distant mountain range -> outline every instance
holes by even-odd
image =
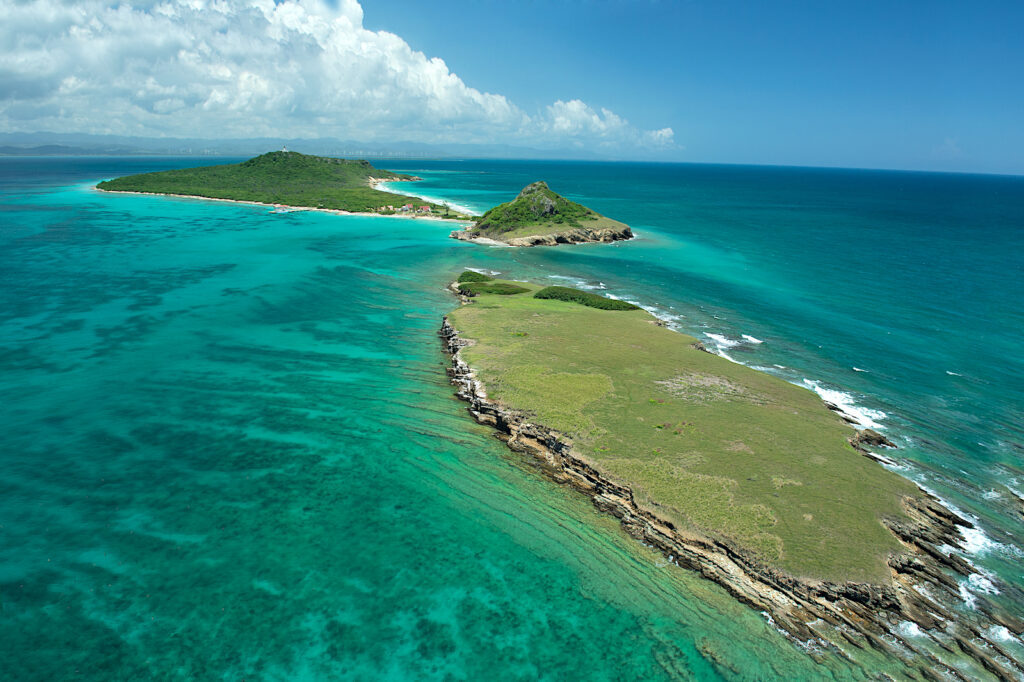
[[[407,141],[390,143],[366,142],[328,138],[309,139],[259,138],[219,140],[179,138],[151,138],[109,135],[40,132],[36,133],[0,133],[0,156],[80,156],[87,155],[116,156],[135,155],[234,156],[247,157],[284,147],[307,154],[367,158],[476,158],[606,160],[603,156],[576,149],[543,149],[497,144],[429,144]]]

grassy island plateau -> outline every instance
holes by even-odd
[[[464,304],[446,316],[440,333],[453,362],[448,374],[476,420],[494,427],[511,448],[534,455],[551,477],[589,495],[597,507],[618,517],[629,534],[665,554],[674,563],[700,571],[747,604],[770,615],[778,627],[801,641],[827,641],[818,625],[836,626],[848,645],[910,652],[920,679],[968,679],[961,672],[944,665],[896,626],[908,622],[927,630],[945,621],[951,642],[997,679],[1014,679],[1024,671],[1006,666],[998,645],[972,626],[959,626],[948,605],[958,598],[953,576],[970,574],[974,569],[948,550],[958,542],[959,529],[970,525],[911,482],[880,465],[871,450],[892,445],[876,431],[856,431],[813,392],[710,353],[696,339],[666,328],[659,320],[633,304],[566,287],[545,287],[466,271],[450,286]],[[984,603],[980,608],[991,621],[1018,630],[1021,624]]]
[[[604,216],[578,203],[571,201],[551,190],[544,181],[537,181],[525,187],[513,201],[501,204],[489,210],[469,229],[452,232],[450,236],[456,239],[483,242],[496,242],[514,246],[549,246],[563,244],[618,241],[632,238],[632,231],[627,225]]]
[[[170,195],[246,202],[285,207],[387,215],[408,215],[463,220],[470,217],[417,197],[385,192],[374,187],[379,182],[416,181],[417,177],[374,168],[368,161],[306,155],[295,152],[279,151],[263,154],[241,163],[154,172],[116,178],[98,183],[97,190]]]

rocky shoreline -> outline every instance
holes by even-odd
[[[524,247],[537,246],[554,246],[562,244],[605,243],[631,239],[635,236],[627,225],[620,228],[613,228],[591,229],[582,227],[545,235],[533,235],[493,241],[499,241],[510,246]],[[450,237],[458,240],[471,241],[477,241],[482,239],[468,230],[452,231]]]
[[[998,625],[1019,636],[1024,632],[1024,624],[979,598],[976,605],[977,618],[967,620],[954,610],[961,598],[957,578],[971,575],[976,569],[949,549],[963,543],[959,528],[970,528],[973,524],[948,510],[936,499],[922,490],[920,496],[903,499],[908,519],[889,519],[887,525],[906,550],[889,558],[892,584],[836,583],[795,578],[760,562],[757,558],[727,542],[679,528],[637,504],[631,489],[607,478],[574,451],[571,440],[556,431],[531,422],[528,415],[514,412],[487,398],[486,389],[460,355],[461,348],[472,343],[462,338],[445,317],[439,334],[452,363],[447,372],[459,398],[468,402],[470,414],[480,423],[493,427],[510,449],[533,456],[548,476],[589,496],[596,508],[617,517],[628,534],[665,555],[675,565],[694,570],[720,585],[740,601],[766,614],[780,630],[799,643],[829,645],[846,657],[840,644],[847,643],[858,648],[872,647],[900,658],[920,679],[965,680],[973,679],[923,647],[919,637],[927,637],[930,647],[973,660],[997,680],[1015,680],[1024,678],[1024,665],[1014,659],[987,631]],[[858,432],[851,437],[851,444],[866,457],[879,458],[866,450],[868,445],[886,445],[875,432]],[[917,627],[921,635],[907,635],[906,622]]]

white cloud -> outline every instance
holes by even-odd
[[[626,120],[604,107],[599,113],[580,100],[576,99],[568,102],[559,100],[546,108],[546,116],[539,122],[544,130],[557,136],[565,136],[577,139],[595,140],[601,146],[616,146],[626,143],[648,147],[663,148],[674,146],[673,131],[670,127],[652,131],[640,131],[631,126]]]
[[[667,148],[673,146],[673,130],[640,131],[608,109],[595,110],[579,100],[557,101],[532,117],[502,95],[483,92],[466,85],[441,59],[424,56],[395,34],[364,29],[362,8],[357,0],[341,0],[334,9],[317,0],[176,0],[136,1],[134,5],[96,0],[13,0],[0,27],[0,129],[8,131],[50,131],[218,138],[243,137],[334,137],[367,140],[415,140],[427,142],[499,142],[516,144]]]

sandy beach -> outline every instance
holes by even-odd
[[[415,180],[393,180],[386,179],[370,178],[370,185],[373,189],[394,194],[403,194],[409,196],[414,196],[433,203],[442,204],[447,200],[435,197],[430,197],[413,193],[404,192],[398,192],[387,186],[387,183],[396,182],[414,182]],[[476,212],[472,209],[463,205],[447,202],[448,206],[453,210],[457,212],[473,216]]]
[[[99,192],[155,196],[163,196],[250,205],[266,206],[271,208],[321,212],[338,215],[391,218],[410,219],[440,222],[453,225],[466,226],[471,225],[473,221],[468,220],[448,219],[434,216],[400,213],[386,215],[372,212],[351,212],[338,209],[332,209],[304,206],[299,206],[275,203],[272,204],[261,202],[179,194],[130,191],[106,190],[93,186],[94,190]]]

